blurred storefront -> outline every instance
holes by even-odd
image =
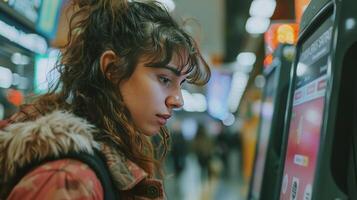
[[[0,1],[0,91],[0,119],[6,118],[15,111],[18,106],[26,101],[26,97],[33,95],[36,90],[35,86],[36,76],[36,68],[38,64],[38,60],[39,56],[46,57],[49,51],[49,42],[56,36],[58,18],[62,5],[62,0],[56,0],[51,1],[41,0],[13,0],[11,1]]]

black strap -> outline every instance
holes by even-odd
[[[104,156],[98,151],[94,149],[94,155],[89,154],[85,152],[77,153],[69,153],[65,155],[55,156],[57,157],[51,157],[38,161],[34,161],[30,164],[17,171],[18,172],[15,177],[12,178],[9,184],[10,188],[9,193],[14,186],[28,173],[33,169],[45,163],[56,160],[65,159],[72,159],[80,161],[88,165],[95,173],[97,177],[100,181],[103,189],[104,195],[104,200],[115,200],[119,199],[119,195],[115,187],[112,179],[110,175],[108,167],[106,164]]]
[[[94,156],[87,153],[80,154],[78,157],[74,155],[73,159],[79,160],[87,164],[96,174],[102,185],[103,190],[104,194],[104,199],[107,200],[115,200],[119,199],[119,197],[116,192],[114,184],[109,172],[108,166],[106,165],[104,156],[98,151],[95,150]]]

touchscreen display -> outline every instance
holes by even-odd
[[[284,200],[309,200],[312,196],[313,186],[318,156],[318,151],[320,144],[321,132],[325,102],[327,79],[328,58],[329,56],[332,32],[332,20],[327,18],[321,25],[302,45],[301,52],[298,62],[295,74],[295,84],[291,115],[289,126],[289,132],[287,148],[280,198]]]

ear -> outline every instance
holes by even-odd
[[[117,57],[115,53],[111,50],[107,50],[101,55],[100,60],[100,68],[103,74],[110,80],[111,78],[111,76],[109,72],[107,72],[107,71],[109,64],[113,63]]]

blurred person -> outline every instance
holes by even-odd
[[[210,167],[211,161],[214,151],[214,143],[210,137],[208,135],[205,128],[202,124],[199,124],[197,130],[195,137],[192,142],[192,147],[193,151],[197,157],[197,159],[201,169],[201,179],[204,180],[207,178],[209,179],[211,174]]]
[[[216,138],[216,147],[217,151],[216,152],[221,161],[223,165],[224,170],[223,171],[223,175],[224,177],[228,177],[229,170],[229,166],[228,159],[230,154],[231,148],[232,147],[231,144],[233,138],[231,138],[230,134],[227,128],[222,128],[222,131],[220,132]]]
[[[229,177],[237,180],[241,181],[242,159],[242,150],[241,137],[241,133],[239,129],[235,129],[237,130],[234,130],[231,136],[230,144],[231,150],[231,156],[230,160],[231,164]]]
[[[151,1],[97,0],[86,1],[82,0],[74,0],[70,2],[75,12],[71,18],[68,43],[64,48],[56,68],[60,73],[59,83],[46,94],[40,97],[31,104],[23,105],[18,113],[7,119],[0,129],[0,199],[94,199],[164,199],[164,193],[161,182],[158,178],[162,178],[161,163],[166,155],[169,136],[165,126],[174,109],[183,106],[181,87],[185,81],[196,84],[205,84],[209,79],[210,71],[191,36],[181,29],[161,4]],[[151,137],[157,134],[161,135],[163,147],[159,158],[155,157],[156,149],[151,142]]]
[[[176,122],[173,126],[171,131],[171,153],[173,162],[175,177],[179,178],[181,174],[184,170],[186,164],[187,148],[187,143],[181,131],[180,130],[180,123]]]

